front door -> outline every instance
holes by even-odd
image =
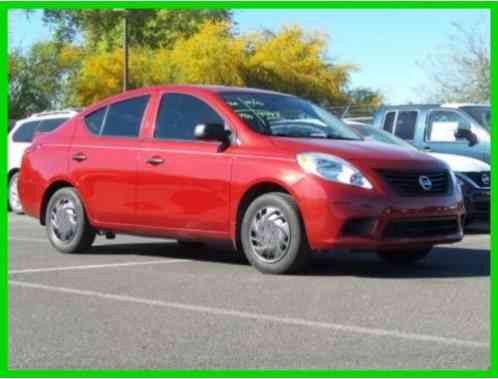
[[[162,94],[153,133],[142,146],[138,163],[138,183],[137,220],[145,231],[156,231],[175,237],[184,235],[220,238],[227,238],[229,231],[228,219],[230,196],[230,181],[232,162],[230,148],[224,151],[219,151],[219,143],[194,140],[194,127],[199,124],[215,123],[224,124],[223,118],[204,101],[191,95],[176,93]]]

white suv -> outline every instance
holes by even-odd
[[[18,174],[23,154],[26,148],[30,145],[34,135],[37,132],[49,132],[55,129],[77,114],[77,110],[70,109],[60,111],[46,112],[34,114],[28,118],[17,121],[15,125],[8,135],[8,203],[9,209],[18,214],[23,213],[22,206],[19,200],[17,189]]]

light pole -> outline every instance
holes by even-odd
[[[124,93],[127,89],[128,85],[128,21],[127,12],[128,11],[124,10],[123,15],[123,91]]]

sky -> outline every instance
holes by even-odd
[[[320,31],[328,36],[328,46],[327,57],[336,63],[355,64],[359,69],[351,75],[351,87],[367,87],[381,91],[384,95],[386,103],[402,103],[419,101],[424,95],[419,93],[420,87],[428,82],[428,76],[420,65],[428,55],[440,51],[447,41],[453,31],[452,23],[469,26],[479,25],[489,38],[490,15],[488,10],[469,10],[236,10],[234,16],[237,30],[241,33],[257,31],[263,29],[278,31],[282,26],[291,24],[300,26],[309,31]],[[27,17],[23,12],[15,11],[9,16],[10,47],[29,48],[33,43],[50,38],[51,30],[43,23],[41,11],[36,11]]]

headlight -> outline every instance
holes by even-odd
[[[451,179],[452,179],[452,183],[454,188],[457,193],[462,193],[462,187],[465,186],[466,182],[460,177],[451,170],[449,170]]]
[[[297,163],[307,172],[316,175],[327,180],[363,188],[366,189],[373,189],[372,185],[363,175],[358,169],[346,161],[338,157],[332,155],[321,153],[303,153],[297,155]]]

